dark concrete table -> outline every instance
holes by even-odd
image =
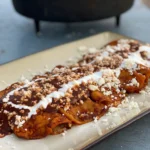
[[[133,8],[122,16],[121,26],[117,29],[114,25],[116,20],[113,18],[100,21],[84,23],[78,23],[66,25],[67,24],[47,23],[42,23],[42,35],[38,36],[38,38],[35,34],[32,20],[24,18],[25,17],[19,16],[13,9],[10,0],[0,0],[0,64],[6,63],[15,59],[29,55],[36,52],[64,43],[78,39],[104,31],[108,31],[108,30],[136,38],[143,41],[150,42],[149,26],[150,22],[150,14],[149,9],[147,9],[137,0]],[[129,126],[114,134],[91,148],[89,150],[150,150],[150,115],[148,115],[135,122]]]

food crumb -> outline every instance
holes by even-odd
[[[97,123],[98,119],[97,117],[92,118],[94,119],[94,123]]]
[[[65,131],[61,134],[64,138],[66,135],[67,131]]]

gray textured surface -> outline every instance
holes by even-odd
[[[19,15],[15,12],[13,8],[10,0],[0,0],[0,65],[7,62],[48,48],[64,43],[78,39],[104,31],[111,31],[126,35],[146,42],[150,42],[150,10],[143,5],[137,0],[131,10],[123,14],[121,20],[121,26],[118,28],[114,27],[115,19],[113,18],[103,20],[85,23],[65,24],[52,23],[46,22],[42,22],[41,26],[42,28],[42,34],[38,38],[35,34],[32,20]],[[150,150],[150,145],[149,141],[150,137],[150,115],[147,115],[126,128],[114,134],[93,147],[91,150]]]

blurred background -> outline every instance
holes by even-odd
[[[80,1],[78,0],[74,1],[66,0],[6,0],[0,0],[0,64],[3,64],[21,57],[37,52],[65,43],[106,31],[112,31],[117,33],[122,34],[141,40],[145,42],[150,42],[150,0],[114,0],[113,1],[107,0],[104,1],[100,0],[84,0]],[[83,22],[77,22],[79,21],[85,21]],[[45,20],[47,21],[40,21]]]

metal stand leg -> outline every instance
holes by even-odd
[[[119,27],[120,23],[120,15],[117,15],[116,18],[116,26]]]
[[[40,31],[40,21],[38,20],[34,20],[35,28],[36,33],[37,35]]]

